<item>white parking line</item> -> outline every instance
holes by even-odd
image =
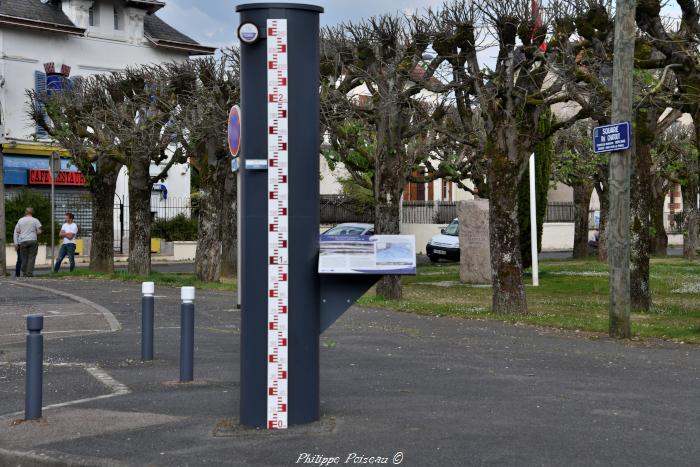
[[[52,293],[89,306],[91,307],[103,315],[109,326],[111,331],[117,331],[122,329],[121,325],[111,312],[103,306],[82,297],[59,290],[34,284],[29,284],[25,282],[17,282],[3,281],[3,284],[13,285],[21,287],[25,287],[46,292]]]
[[[45,366],[62,367],[73,367],[82,368],[112,392],[98,396],[43,406],[41,410],[50,410],[100,400],[126,395],[132,392],[127,386],[115,379],[102,369],[95,365],[91,365],[79,363],[45,363]],[[0,418],[5,418],[18,416],[23,414],[23,411],[17,412],[0,416]],[[0,365],[25,366],[25,363],[16,363],[0,362]]]

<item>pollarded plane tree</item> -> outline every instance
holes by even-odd
[[[28,112],[37,125],[44,129],[58,146],[67,150],[72,163],[78,168],[85,177],[91,195],[93,217],[90,256],[90,271],[112,273],[114,263],[114,198],[118,176],[125,160],[119,149],[109,128],[97,116],[107,114],[111,107],[102,78],[86,77],[65,82],[64,90],[54,91],[50,94],[28,91]]]
[[[427,16],[381,15],[356,23],[349,23],[324,29],[321,42],[322,122],[329,143],[325,153],[331,164],[342,163],[349,174],[358,184],[371,185],[374,198],[375,231],[379,234],[399,234],[401,198],[405,184],[429,156],[434,134],[429,130],[433,120],[440,119],[445,110],[442,94],[442,83],[434,76],[444,59],[438,55],[427,59],[426,54],[430,46],[433,27]],[[401,288],[398,276],[385,276],[377,285],[377,295],[387,298],[396,299],[401,297]],[[421,150],[411,150],[411,145],[422,146]]]
[[[560,182],[572,188],[573,192],[575,216],[574,243],[573,258],[584,258],[588,256],[588,247],[590,222],[589,207],[595,183],[602,184],[607,177],[606,163],[608,159],[603,155],[594,153],[591,143],[592,130],[595,124],[592,120],[588,119],[575,123],[571,128],[560,131],[555,135],[555,155],[553,167],[553,180]]]
[[[451,133],[455,139],[465,145],[479,148],[483,155],[483,167],[490,203],[491,260],[493,293],[492,308],[497,313],[528,313],[523,280],[523,267],[520,249],[520,231],[518,221],[518,191],[530,157],[537,146],[558,131],[589,115],[587,108],[580,108],[542,130],[541,119],[556,104],[571,100],[565,90],[566,78],[551,72],[550,65],[559,50],[546,44],[547,35],[554,18],[531,2],[522,0],[503,2],[495,0],[475,0],[446,3],[439,15],[440,32],[433,46],[440,55],[444,55],[451,69],[448,87],[453,91],[458,118]],[[484,132],[476,132],[472,123],[476,112]],[[495,61],[488,60],[495,55]]]
[[[654,162],[660,178],[670,183],[680,185],[683,200],[682,225],[684,241],[683,246],[683,256],[687,259],[697,259],[700,246],[700,216],[696,202],[685,200],[697,200],[700,193],[700,166],[698,162],[698,151],[695,139],[695,130],[693,126],[677,122],[659,137],[654,146]],[[663,225],[664,221],[663,203],[660,203],[661,218],[659,222]]]
[[[161,86],[169,87],[177,97],[178,107],[171,114],[171,129],[174,140],[183,150],[183,154],[188,160],[193,172],[193,184],[196,188],[193,197],[198,209],[198,240],[195,261],[195,273],[201,281],[218,281],[223,272],[229,274],[235,272],[236,256],[236,242],[235,177],[231,170],[231,158],[227,141],[228,129],[227,122],[230,109],[240,99],[238,51],[231,49],[222,54],[220,58],[209,57],[149,67]]]
[[[639,63],[641,67],[662,68],[670,71],[676,80],[675,97],[677,107],[681,112],[690,114],[693,121],[694,136],[693,140],[696,147],[700,151],[700,52],[697,45],[700,38],[700,7],[695,0],[677,0],[673,2],[680,12],[680,16],[667,17],[662,11],[662,6],[667,6],[659,0],[643,0],[638,3],[636,17],[637,24],[643,34],[646,45],[659,53],[651,54]],[[683,249],[692,257],[695,253],[690,253],[693,239],[688,237],[691,246]],[[694,180],[697,175],[692,175],[689,180]],[[686,201],[685,195],[682,201],[685,207]],[[695,197],[693,199],[691,204],[695,204]]]
[[[674,92],[675,78],[669,68],[661,69],[655,67],[657,54],[644,40],[639,39],[635,51],[634,100],[634,155],[630,190],[631,262],[630,268],[632,308],[637,311],[649,311],[651,304],[651,291],[649,275],[651,236],[650,210],[652,202],[649,187],[653,185],[654,178],[651,149],[656,138],[680,116]],[[555,27],[553,41],[562,52],[553,70],[562,75],[575,78],[566,88],[570,98],[587,111],[600,125],[610,122],[612,67],[614,34],[613,7],[608,3],[570,1],[559,3],[558,7],[572,12],[567,16],[562,16]],[[606,216],[601,216],[603,242],[605,239]],[[601,198],[601,213],[607,205],[607,199]]]
[[[151,271],[151,194],[153,185],[166,179],[171,168],[177,163],[185,162],[182,149],[175,141],[173,129],[172,116],[177,108],[177,94],[172,87],[162,85],[149,67],[129,68],[123,72],[109,75],[100,75],[96,77],[105,91],[106,103],[101,114],[94,115],[93,122],[102,124],[120,153],[129,176],[129,246],[128,271],[140,275],[149,275]]]

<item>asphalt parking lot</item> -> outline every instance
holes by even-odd
[[[239,428],[238,413],[240,314],[230,293],[199,290],[196,305],[196,351],[195,374],[198,384],[178,385],[179,290],[160,286],[156,292],[156,361],[144,364],[139,361],[140,285],[121,282],[35,279],[32,284],[72,293],[109,310],[122,328],[118,331],[46,335],[47,382],[50,386],[45,403],[59,406],[45,410],[43,422],[12,424],[22,414],[23,344],[12,338],[1,340],[0,444],[5,460],[39,453],[49,459],[82,460],[91,465],[293,465],[300,459],[338,458],[341,464],[351,455],[386,459],[390,465],[400,452],[402,465],[696,465],[700,454],[700,349],[686,345],[666,344],[642,345],[581,338],[573,334],[494,322],[420,316],[404,313],[353,307],[321,337],[321,423],[277,433]],[[26,292],[2,282],[4,306],[14,302],[21,308],[29,301]],[[2,318],[2,336],[25,332]],[[96,380],[89,367],[108,375],[109,380]],[[81,327],[80,316],[66,317],[77,329]]]

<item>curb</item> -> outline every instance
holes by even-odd
[[[110,332],[118,331],[122,329],[122,326],[112,313],[106,308],[85,298],[59,290],[33,284],[29,284],[21,281],[13,281],[12,284],[22,287],[24,287],[42,291],[52,293],[86,305],[94,309],[102,314],[108,323],[110,328]]]
[[[8,450],[0,448],[0,465],[8,467],[72,467],[76,466],[85,467],[124,467],[127,465],[116,461],[84,458],[59,453],[30,451],[25,452]]]

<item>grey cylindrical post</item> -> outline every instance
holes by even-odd
[[[42,414],[43,378],[43,338],[41,331],[43,328],[43,316],[39,315],[31,315],[27,317],[27,324],[28,334],[26,340],[26,377],[25,400],[25,420],[29,420],[41,418]]]
[[[194,347],[194,305],[195,291],[194,287],[182,287],[181,292],[182,303],[181,306],[181,335],[180,358],[180,382],[189,382],[193,381]]]
[[[273,412],[287,412],[287,425],[315,422],[320,419],[319,376],[320,293],[318,272],[319,208],[319,17],[322,7],[293,3],[254,3],[236,6],[250,42],[241,42],[241,90],[242,130],[239,209],[241,224],[240,240],[241,262],[241,376],[240,419],[242,424],[260,428],[281,427]],[[287,174],[271,182],[270,171],[280,172],[280,168],[269,164],[274,152],[287,150]],[[267,20],[285,21],[286,35],[268,26]],[[277,233],[287,231],[288,241],[272,232],[270,223],[279,222]],[[267,62],[270,51],[275,55],[283,54],[287,57],[277,63]],[[280,295],[270,289],[271,279],[281,287]],[[274,189],[280,180],[288,186],[282,192]],[[286,199],[288,210],[279,210],[279,200]],[[271,131],[277,136],[277,145],[270,147]],[[277,102],[277,111],[270,113],[269,102]],[[267,169],[259,169],[259,160],[268,161]],[[270,392],[280,399],[272,402]],[[288,139],[280,145],[280,137]]]
[[[152,361],[154,357],[154,282],[144,282],[142,286],[142,336],[141,349],[142,361]]]

